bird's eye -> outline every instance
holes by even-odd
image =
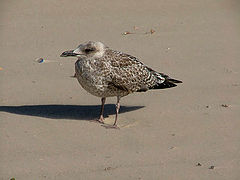
[[[88,53],[89,53],[95,50],[96,49],[90,48],[85,49],[85,52]]]

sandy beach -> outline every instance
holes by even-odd
[[[13,1],[1,0],[0,5],[0,169],[0,180],[8,180],[12,178],[16,180],[78,180],[82,179],[93,180],[119,179],[154,180],[240,180],[240,33],[240,3],[235,0],[203,0],[199,1],[183,0],[168,1],[160,0],[140,1],[80,0],[71,0]],[[100,98],[95,97],[86,92],[73,77],[76,58],[61,58],[60,55],[63,51],[76,48],[79,44],[89,40],[100,41],[112,48],[135,56],[156,71],[165,73],[184,82],[173,88],[132,94],[121,99],[121,106],[118,124],[121,130],[107,129],[90,121],[98,117],[101,103]],[[116,98],[107,98],[104,115],[106,123],[112,123],[114,119]],[[35,61],[39,58],[44,58],[43,64]]]

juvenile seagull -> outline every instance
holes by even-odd
[[[104,105],[107,97],[117,96],[116,110],[116,114],[114,124],[110,127],[117,128],[117,120],[120,107],[120,98],[129,94],[136,92],[144,92],[151,89],[159,89],[170,88],[176,86],[175,82],[176,83],[182,83],[182,81],[176,80],[171,78],[163,73],[159,73],[150,68],[141,62],[135,57],[121,52],[113,50],[109,48],[100,42],[89,41],[85,43],[81,44],[74,50],[66,51],[61,54],[61,57],[74,56],[79,57],[75,64],[75,75],[81,85],[85,90],[93,95],[101,98],[102,105],[99,119],[97,121],[104,124],[103,110],[104,112]]]

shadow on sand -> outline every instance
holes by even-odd
[[[42,117],[54,119],[65,119],[86,120],[92,120],[98,118],[101,106],[93,105],[24,105],[22,106],[0,106],[0,111],[17,114],[24,115]],[[121,113],[137,110],[144,107],[145,106],[121,106],[120,110],[120,114]],[[104,109],[105,113],[103,114],[110,115],[115,114],[115,105],[113,104],[107,104]]]

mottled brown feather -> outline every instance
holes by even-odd
[[[146,91],[153,86],[158,83],[159,80],[154,75],[149,69],[148,67],[141,62],[135,57],[121,52],[115,51],[109,49],[105,51],[104,59],[109,59],[112,67],[113,67],[112,76],[113,82],[111,82],[117,86],[125,87],[123,88],[126,89],[130,92],[142,91]]]

